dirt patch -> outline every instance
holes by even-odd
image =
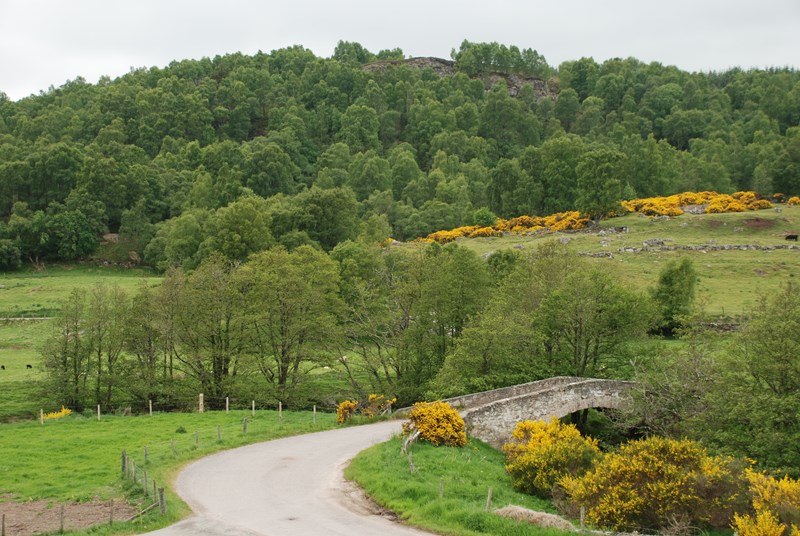
[[[710,228],[717,228],[723,226],[723,222],[718,220],[708,220],[707,223]]]
[[[335,488],[337,498],[340,504],[350,511],[358,513],[362,515],[375,515],[399,522],[399,517],[393,512],[379,505],[366,494],[355,482],[346,480],[342,478]]]
[[[772,220],[761,218],[752,218],[744,221],[747,228],[752,229],[767,229],[773,227],[775,224],[774,220]]]
[[[5,527],[7,536],[26,536],[50,532],[56,532],[60,529],[61,511],[61,504],[45,500],[41,500],[22,503],[10,501],[8,495],[1,498],[9,502],[0,502],[0,515],[5,515]],[[88,502],[77,503],[73,502],[64,504],[64,530],[70,530],[83,529],[95,525],[109,522],[111,511],[111,502],[95,499]],[[118,521],[126,520],[138,513],[138,509],[116,499],[113,503],[113,520]]]

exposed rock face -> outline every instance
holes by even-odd
[[[509,95],[513,97],[518,96],[523,86],[530,85],[534,88],[537,101],[544,99],[556,99],[559,92],[558,83],[516,74],[493,72],[477,78],[483,81],[487,91],[499,82],[504,81],[508,88]],[[376,62],[364,65],[363,69],[368,72],[375,73],[383,73],[392,67],[405,66],[421,69],[429,68],[440,77],[454,76],[458,72],[454,61],[431,57],[418,57],[401,60],[389,60]]]
[[[431,68],[439,77],[452,76],[457,72],[454,61],[431,57],[418,57],[401,60],[389,60],[376,62],[364,65],[363,69],[369,72],[377,72],[382,73],[386,71],[391,67],[401,66],[403,65],[420,69]]]

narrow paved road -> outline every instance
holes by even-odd
[[[400,431],[400,421],[390,421],[370,425],[345,428],[265,442],[218,453],[191,463],[179,474],[175,490],[192,508],[194,515],[179,523],[149,534],[161,536],[210,535],[243,536],[261,535],[266,536],[375,536],[425,535],[429,533],[408,528],[370,511],[353,486],[344,480],[342,472],[347,462],[363,449],[389,438]]]

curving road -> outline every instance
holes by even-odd
[[[333,536],[391,536],[424,535],[428,533],[403,526],[375,512],[354,485],[345,481],[342,472],[347,462],[363,449],[389,438],[400,431],[400,421],[390,421],[368,425],[345,428],[264,442],[214,454],[191,463],[178,475],[175,491],[190,505],[194,513],[191,517],[174,525],[148,534],[162,536],[214,535],[237,536],[318,536],[322,534]]]

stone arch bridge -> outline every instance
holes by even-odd
[[[627,392],[634,383],[625,381],[574,377],[556,377],[533,382],[444,400],[459,411],[466,423],[468,434],[499,448],[510,439],[517,422],[528,420],[543,420],[548,421],[553,417],[560,418],[577,411],[589,408],[620,408],[628,398]]]

